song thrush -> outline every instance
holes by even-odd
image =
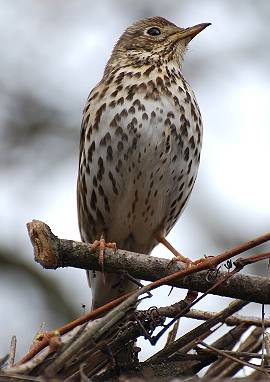
[[[90,243],[102,236],[107,241],[115,241],[119,248],[141,253],[149,254],[160,241],[184,261],[189,262],[166,241],[165,237],[177,221],[185,206],[192,190],[196,177],[199,163],[202,140],[202,124],[201,115],[193,91],[183,76],[181,68],[187,45],[193,38],[210,24],[204,23],[188,28],[180,28],[162,17],[152,17],[133,23],[120,37],[105,68],[103,78],[90,93],[84,110],[81,130],[80,155],[77,191],[79,225],[82,240]],[[137,286],[129,280],[119,281],[119,274],[105,274],[105,283],[100,272],[90,272],[90,280],[92,291],[92,309],[96,308],[117,297],[122,293],[135,289]]]

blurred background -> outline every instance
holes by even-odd
[[[55,2],[44,0],[21,0],[16,2],[0,0],[0,50],[1,54],[0,89],[0,258],[0,356],[7,353],[11,336],[15,334],[18,339],[18,355],[23,355],[43,321],[46,329],[53,329],[84,312],[83,305],[89,308],[91,299],[84,271],[74,269],[44,270],[34,262],[25,224],[32,219],[39,219],[49,224],[54,233],[60,237],[79,240],[76,206],[76,184],[80,127],[82,111],[88,92],[101,78],[105,64],[118,37],[129,24],[140,18],[156,15],[162,16],[184,27],[203,22],[211,22],[212,26],[195,38],[190,45],[183,69],[184,74],[193,87],[202,112],[205,129],[201,164],[198,178],[189,205],[168,238],[185,256],[195,259],[207,254],[216,254],[235,245],[269,231],[270,213],[269,201],[270,189],[269,165],[270,153],[270,96],[269,73],[270,56],[269,41],[270,2],[266,0],[218,0],[169,0],[139,0],[135,2],[130,0],[59,0]],[[185,291],[175,289],[168,298],[169,288],[163,287],[156,291],[153,299],[144,302],[142,306],[163,305],[183,299]],[[215,311],[225,306],[229,299],[209,296],[197,307]],[[267,263],[261,263],[246,271],[267,276]],[[182,319],[179,331],[180,336],[194,324],[191,320]],[[245,313],[259,315],[262,307],[254,304],[245,308]],[[143,358],[156,350],[141,342]],[[164,248],[158,246],[153,254],[171,257]]]

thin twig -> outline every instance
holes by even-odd
[[[257,317],[253,317],[238,315],[234,315],[225,319],[225,323],[229,326],[235,326],[243,324],[247,326],[255,326],[262,327],[262,320]],[[174,318],[183,308],[182,302],[176,303],[172,305],[158,308],[158,315],[170,318]],[[184,317],[199,320],[207,320],[214,317],[216,314],[216,312],[212,312],[199,310],[195,309],[191,309],[190,311],[184,314]],[[265,326],[266,328],[270,327],[270,319],[265,319]],[[142,315],[144,311],[138,311],[138,313],[142,312]]]
[[[261,372],[262,373],[268,376],[270,376],[269,375],[265,369],[256,365],[246,362],[235,357],[221,350],[215,348],[210,345],[206,344],[206,343],[201,341],[201,342],[197,343],[209,349],[223,357],[225,357],[233,361],[243,365],[246,366],[247,366]]]

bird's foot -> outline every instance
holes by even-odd
[[[105,259],[105,250],[106,248],[111,249],[113,249],[114,253],[117,249],[117,246],[115,242],[109,242],[107,243],[104,238],[102,234],[100,240],[95,240],[90,246],[92,250],[95,250],[99,248],[99,258],[98,256],[99,265],[100,265],[104,283],[105,283],[104,263]]]
[[[181,254],[179,253],[178,255],[174,254],[175,257],[171,259],[171,260],[168,265],[169,267],[172,264],[179,262],[183,263],[183,265],[187,268],[192,267],[190,266],[194,265],[193,261],[190,259],[185,257]]]
[[[175,255],[175,259],[174,257],[169,263],[169,265],[179,261],[183,263],[187,267],[185,268],[195,267],[199,265],[203,265],[205,264],[210,270],[214,270],[216,268],[216,264],[210,260],[215,256],[206,256],[202,258],[192,261],[191,259],[183,257],[180,253],[180,256]]]

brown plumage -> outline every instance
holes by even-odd
[[[118,41],[106,66],[102,80],[90,93],[84,111],[81,132],[80,155],[78,182],[78,215],[82,241],[91,242],[103,235],[106,241],[115,241],[119,248],[147,254],[160,242],[170,247],[165,238],[181,214],[188,200],[196,178],[199,163],[202,140],[202,126],[201,115],[193,92],[189,84],[184,80],[181,70],[184,55],[188,41],[210,24],[202,24],[189,28],[180,28],[161,17],[153,17],[136,22],[125,31]],[[105,285],[99,272],[89,272],[93,298],[92,303],[93,309],[124,293],[137,287],[128,280],[119,281],[119,275],[105,274]]]

